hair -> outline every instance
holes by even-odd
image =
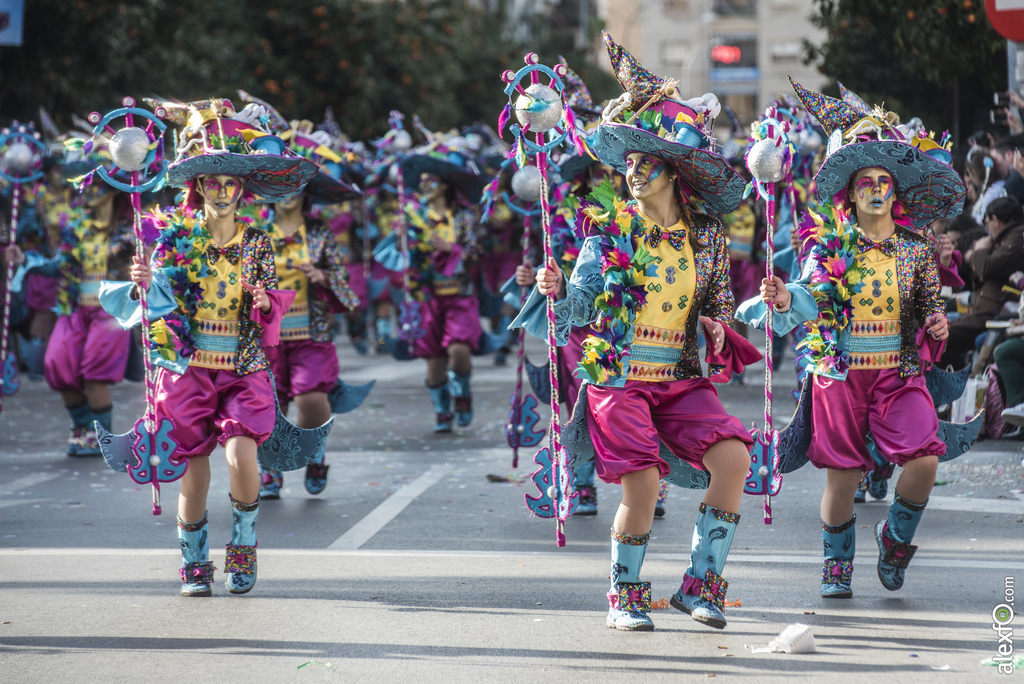
[[[992,146],[991,150],[1001,155],[1011,153],[1018,148],[1024,148],[1024,135],[1013,135],[996,141]]]
[[[1006,196],[994,199],[986,206],[985,216],[995,216],[1001,223],[1011,225],[1024,221],[1024,208],[1023,210],[1021,204],[1014,196]]]

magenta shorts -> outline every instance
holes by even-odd
[[[169,434],[178,444],[174,455],[188,457],[209,455],[218,443],[223,446],[230,438],[240,436],[252,437],[259,445],[270,436],[275,425],[276,411],[268,373],[262,370],[242,377],[230,370],[216,370],[189,366],[182,375],[160,368],[157,373],[155,402],[157,418],[171,417],[176,427]]]
[[[298,395],[314,392],[328,393],[334,388],[339,374],[339,365],[334,344],[330,342],[317,342],[306,340],[284,341],[275,346],[264,349],[270,363],[279,396],[286,401]]]
[[[813,416],[812,438],[808,451],[810,461],[819,468],[868,470],[875,466],[865,444],[865,433],[870,429],[882,458],[899,465],[924,456],[945,454],[945,445],[936,435],[939,425],[933,402],[922,375],[901,379],[898,368],[878,370],[851,370],[844,382],[814,376],[812,380]]]
[[[60,282],[57,278],[47,277],[37,273],[29,273],[26,278],[25,288],[26,292],[26,306],[33,311],[51,311],[57,305],[57,297],[60,286]]]
[[[98,306],[81,306],[69,316],[59,316],[48,344],[44,360],[44,376],[49,386],[56,391],[83,391],[85,381],[113,384],[123,381],[131,342],[129,331],[123,329],[115,319]]]
[[[619,484],[623,475],[657,466],[663,479],[670,471],[669,464],[659,456],[659,439],[675,455],[701,470],[706,470],[702,463],[705,452],[716,443],[728,439],[738,439],[749,447],[753,441],[748,431],[738,419],[726,413],[711,382],[706,377],[665,382],[649,382],[630,380],[621,388],[587,385],[590,435],[594,444],[596,473],[606,483]]]
[[[575,375],[583,355],[582,345],[590,334],[590,328],[573,328],[571,331],[566,345],[557,347],[558,361],[559,398],[561,403],[566,404],[571,412],[576,403],[582,380]]]
[[[477,347],[482,331],[480,320],[478,299],[474,296],[447,295],[432,297],[420,305],[426,334],[421,338],[414,341],[414,354],[420,358],[433,358],[446,356],[448,347],[456,343],[468,344],[474,351]]]
[[[348,285],[358,297],[360,302],[359,309],[365,310],[369,301],[369,292],[362,262],[346,264],[349,275]],[[382,285],[373,303],[385,303],[390,301],[390,294],[388,290],[388,285],[390,281],[390,272],[374,260],[371,265],[370,278]]]
[[[480,265],[484,283],[491,293],[499,293],[504,284],[515,275],[516,268],[522,261],[522,254],[511,252],[492,252],[483,256]]]

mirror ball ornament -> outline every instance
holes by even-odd
[[[128,127],[116,132],[109,144],[109,149],[112,159],[119,169],[130,172],[143,170],[147,166],[146,159],[149,153],[149,146],[151,142],[145,131],[137,127]]]
[[[11,145],[4,154],[3,159],[3,164],[6,169],[13,174],[21,174],[30,170],[33,164],[34,156],[32,148],[27,144],[22,142],[18,142]]]
[[[536,166],[526,166],[516,171],[513,176],[511,182],[512,189],[515,195],[520,199],[527,202],[534,202],[539,200],[541,191],[540,182],[540,172]]]
[[[784,178],[788,169],[784,168],[784,153],[786,148],[782,145],[777,145],[775,140],[769,138],[756,142],[751,148],[747,156],[747,167],[755,178],[762,183],[777,182]]]
[[[391,143],[392,150],[401,151],[406,151],[412,147],[412,138],[409,132],[403,129],[397,129]]]
[[[561,120],[563,113],[561,98],[557,92],[548,86],[535,83],[526,88],[525,94],[520,95],[515,104],[515,114],[520,124],[524,126],[528,125],[531,133],[545,133],[555,127]]]

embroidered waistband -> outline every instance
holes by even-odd
[[[631,361],[646,364],[669,364],[673,365],[677,364],[681,357],[683,350],[679,347],[668,347],[642,344],[638,344],[634,342],[629,347]]]

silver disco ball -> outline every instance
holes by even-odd
[[[146,159],[149,153],[150,139],[143,129],[136,127],[128,127],[116,132],[109,144],[109,149],[113,162],[122,170],[131,172],[143,170],[146,166]]]
[[[391,140],[390,147],[396,151],[406,151],[412,147],[412,138],[409,132],[403,129],[397,129]]]
[[[9,146],[3,157],[3,166],[10,173],[16,175],[22,174],[28,172],[32,167],[34,159],[33,149],[27,144],[23,142],[17,142]]]
[[[541,178],[539,170],[536,166],[525,166],[517,171],[513,176],[511,182],[512,189],[515,195],[520,199],[527,202],[534,202],[540,199],[541,185]]]
[[[746,160],[747,167],[753,176],[762,183],[777,182],[782,180],[788,171],[784,162],[784,155],[785,147],[781,145],[776,145],[775,140],[765,139],[755,143],[748,152]]]
[[[515,104],[515,112],[519,123],[525,126],[529,125],[530,132],[537,133],[544,133],[555,127],[561,119],[563,114],[562,102],[558,93],[550,87],[536,83],[529,86],[523,95],[518,98]]]

